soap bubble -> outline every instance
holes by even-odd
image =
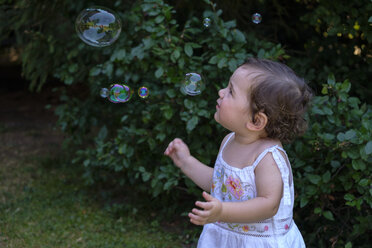
[[[100,96],[103,98],[107,98],[109,95],[110,91],[106,88],[102,88],[100,92]]]
[[[203,22],[203,26],[206,28],[208,28],[211,24],[211,19],[209,18],[204,18]]]
[[[123,103],[128,101],[132,98],[133,94],[133,89],[132,89],[128,86],[127,85],[123,85],[124,88],[127,93],[127,97],[121,100],[122,103],[123,101]]]
[[[204,84],[202,78],[199,74],[191,72],[186,74],[181,87],[181,92],[185,94],[187,94],[193,96],[200,94],[201,92],[204,88]]]
[[[252,22],[256,24],[259,24],[262,20],[262,16],[258,13],[254,13],[252,16]]]
[[[113,102],[114,103],[123,103],[129,101],[132,96],[133,91],[128,87],[129,86],[119,84],[115,84],[113,85],[112,85],[109,91],[109,95],[108,97],[109,101]]]
[[[138,89],[138,93],[139,97],[143,98],[147,98],[149,94],[149,91],[147,87],[143,86]]]
[[[115,12],[107,8],[103,7],[99,7],[95,6],[84,9],[77,17],[75,23],[75,28],[78,35],[81,40],[87,44],[92,46],[99,47],[109,46],[118,39],[121,31],[121,22],[119,18]]]

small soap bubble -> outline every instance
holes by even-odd
[[[198,95],[201,93],[204,88],[204,83],[201,76],[199,74],[191,72],[186,74],[181,87],[181,92],[185,94],[193,96]]]
[[[258,24],[262,21],[262,17],[261,14],[257,13],[254,13],[252,16],[252,22],[256,24]]]
[[[103,7],[99,7],[95,6],[84,9],[77,17],[75,23],[75,28],[78,35],[81,40],[87,44],[92,46],[99,47],[104,47],[110,45],[117,40],[121,32],[121,22],[117,14],[113,11],[107,8]]]
[[[115,84],[110,87],[108,99],[112,102],[115,103],[124,103],[128,101],[129,101],[132,96],[133,91],[127,85]]]
[[[143,86],[138,89],[138,93],[139,97],[143,98],[147,98],[149,94],[149,91],[147,87]]]
[[[209,18],[204,18],[203,22],[203,26],[206,28],[208,28],[211,24],[211,19]]]
[[[100,92],[100,96],[103,98],[107,98],[109,95],[110,91],[106,88],[102,88]]]

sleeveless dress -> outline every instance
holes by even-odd
[[[234,134],[233,132],[228,138],[218,155],[215,165],[213,175],[213,182],[211,190],[211,195],[223,202],[232,202],[245,201],[257,197],[257,193],[255,183],[255,177],[254,170],[263,157],[271,153],[281,173],[283,184],[283,194],[278,211],[273,217],[256,223],[227,223],[221,222],[211,223],[204,225],[203,230],[198,242],[198,248],[272,248],[300,248],[305,247],[304,241],[300,232],[293,220],[294,188],[293,183],[289,181],[290,177],[289,160],[284,150],[280,147],[276,145],[266,149],[262,152],[251,166],[247,166],[242,169],[231,166],[225,162],[222,156],[224,148]],[[283,157],[281,151],[284,153],[286,158]]]

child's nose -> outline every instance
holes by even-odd
[[[223,98],[224,94],[224,90],[223,92],[224,89],[220,89],[218,92],[218,96],[219,94],[220,98]]]

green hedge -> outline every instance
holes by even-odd
[[[209,0],[193,2],[195,7],[187,1],[167,2],[156,0],[134,1],[106,1],[100,4],[115,10],[120,15],[123,25],[122,34],[113,45],[103,48],[89,47],[78,38],[74,30],[74,19],[82,9],[93,4],[87,1],[58,1],[52,4],[48,1],[19,1],[6,1],[1,7],[0,31],[2,39],[15,38],[21,51],[24,75],[31,80],[31,88],[40,89],[49,77],[55,77],[64,83],[65,87],[58,87],[62,103],[56,110],[59,126],[66,134],[66,147],[74,149],[73,166],[82,166],[84,170],[84,180],[91,185],[101,185],[107,188],[130,187],[165,214],[181,213],[189,210],[201,192],[190,180],[186,179],[163,153],[169,141],[176,137],[184,138],[194,156],[212,167],[220,144],[226,131],[216,124],[213,118],[218,89],[226,85],[231,74],[246,58],[253,56],[283,61],[290,65],[310,82],[311,86],[319,92],[308,115],[310,126],[305,136],[286,147],[290,155],[296,186],[296,199],[295,218],[309,247],[368,247],[371,217],[371,155],[372,151],[371,130],[371,107],[366,89],[358,96],[358,88],[363,89],[367,84],[364,80],[368,74],[368,55],[365,49],[369,47],[368,21],[357,19],[367,16],[367,12],[359,9],[350,12],[348,22],[355,25],[355,15],[365,38],[338,40],[337,32],[327,34],[332,40],[320,39],[315,17],[319,17],[322,23],[332,23],[332,19],[325,18],[347,11],[340,2],[337,9],[326,7],[332,2],[285,1],[293,5],[281,5],[279,10],[293,11],[294,28],[303,25],[310,30],[308,36],[292,41],[293,33],[285,32],[279,40],[270,35],[282,24],[269,17],[276,7],[267,1],[259,1],[264,18],[260,25],[225,19],[228,13],[234,13],[227,6],[225,13]],[[119,82],[125,83],[135,90],[144,85],[150,89],[150,95],[146,100],[135,96],[126,104],[113,104],[99,96],[100,89]],[[192,97],[181,94],[179,87],[186,72],[196,72],[202,74],[207,87],[201,95]],[[345,55],[337,60],[332,51],[322,54],[315,50],[331,43],[345,49]],[[212,19],[212,25],[207,29],[201,24],[204,17]],[[252,11],[240,1],[231,1],[243,7],[237,13]],[[291,47],[285,50],[278,40],[285,41],[286,36]],[[360,55],[354,55],[355,44],[361,48],[365,45]],[[360,68],[361,76],[354,73],[355,68]],[[352,30],[346,30],[341,33],[347,36]],[[312,5],[308,10],[299,7]],[[349,74],[354,86],[347,80]],[[304,34],[304,30],[297,29],[299,34]],[[325,7],[331,14],[323,13]],[[342,22],[334,22],[338,25],[344,26]],[[293,52],[295,46],[302,48]],[[289,13],[284,18],[292,18]]]

